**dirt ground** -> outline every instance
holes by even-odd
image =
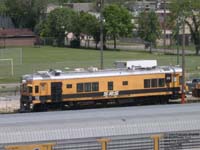
[[[16,112],[20,107],[20,100],[19,102],[20,96],[18,95],[14,96],[10,96],[0,97],[0,113],[7,113]]]

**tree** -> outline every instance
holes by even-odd
[[[198,0],[171,0],[170,7],[171,13],[172,11],[171,16],[174,22],[174,24],[175,26],[177,22],[178,23],[177,19],[182,20],[182,26],[184,21],[188,27],[189,27],[192,39],[195,45],[196,51],[196,55],[199,55],[200,47],[200,4]]]
[[[0,2],[0,16],[3,15],[5,15],[7,10],[7,8],[6,8],[4,0],[3,0],[1,1]]]
[[[97,48],[97,44],[99,43],[100,37],[99,39],[100,33],[99,29],[100,30],[99,20],[94,16],[90,14],[85,12],[81,12],[80,16],[81,15],[80,21],[81,31],[81,32],[87,36],[88,46],[89,48],[89,38],[91,35],[94,39],[96,44],[96,50]]]
[[[107,6],[106,6],[103,11],[103,16],[105,20],[105,27],[107,36],[110,36],[114,41],[114,47],[116,50],[116,39],[121,36],[127,36],[131,34],[132,34],[133,25],[131,21],[132,17],[132,16],[126,8],[122,6],[114,4],[112,4]]]
[[[40,35],[48,37],[52,37],[56,39],[58,45],[62,46],[64,43],[65,32],[72,32],[76,34],[78,34],[80,33],[80,29],[79,29],[77,24],[80,24],[78,23],[77,22],[78,18],[78,14],[71,9],[69,8],[57,8],[50,12],[50,13],[47,17],[47,19],[42,22],[38,27],[38,28]]]
[[[150,51],[151,53],[151,48],[152,44],[156,46],[156,41],[161,35],[161,28],[159,23],[158,18],[155,12],[152,11],[148,12],[144,11],[139,14],[138,23],[138,33],[139,37],[150,44]]]
[[[46,9],[47,1],[47,0],[10,0],[5,0],[6,11],[7,15],[9,15],[12,19],[16,27],[21,28],[27,28],[34,29],[35,25],[39,22],[41,15],[43,15]]]

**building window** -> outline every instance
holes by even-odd
[[[108,83],[108,90],[113,90],[113,82],[111,81],[109,82]]]
[[[84,91],[87,92],[91,92],[91,83],[84,83]]]
[[[93,82],[92,85],[92,91],[99,91],[99,83],[97,82]]]
[[[78,83],[77,86],[77,92],[83,92],[83,83]]]
[[[150,80],[151,79],[145,79],[144,82],[144,88],[150,88],[151,85]]]
[[[151,87],[158,87],[157,79],[152,79],[151,82]]]
[[[39,86],[35,86],[35,93],[39,93]]]
[[[128,81],[123,81],[122,84],[123,85],[125,86],[128,85]]]
[[[164,87],[165,85],[165,80],[162,78],[160,78],[159,81],[159,87]]]
[[[67,84],[66,87],[68,88],[72,88],[72,84]]]

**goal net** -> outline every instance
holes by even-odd
[[[9,58],[13,59],[13,63],[16,65],[22,65],[23,61],[23,52],[22,48],[2,48],[4,49],[0,49],[0,59],[7,59]]]
[[[0,74],[0,78],[11,76],[15,75],[14,74],[13,59],[11,58],[7,58],[9,59],[0,59],[0,71],[1,69]]]

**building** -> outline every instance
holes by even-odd
[[[0,31],[0,47],[4,47],[4,48],[8,46],[34,46],[36,40],[36,36],[31,30],[27,29],[17,29],[13,28],[11,29],[1,28]]]
[[[168,46],[174,44],[176,44],[173,39],[173,30],[167,26],[165,22],[165,18],[167,18],[171,13],[169,10],[169,0],[136,0],[136,1],[132,7],[133,12],[136,18],[139,13],[143,11],[155,11],[156,15],[157,14],[161,27],[162,31],[162,35],[160,39],[157,40],[157,44],[160,45],[164,45],[164,39],[165,41],[165,45]],[[188,26],[185,26],[185,44],[188,45],[190,44],[191,38],[190,31]],[[182,35],[182,30],[180,27],[176,30],[179,30],[179,38],[178,40],[180,45],[182,43],[182,39],[183,33]]]
[[[15,27],[10,17],[4,15],[0,15],[0,29],[5,28],[15,28]]]
[[[4,48],[8,46],[33,46],[35,44],[36,38],[35,34],[30,30],[28,29],[17,29],[12,21],[12,20],[9,16],[1,15],[0,18],[0,48]]]
[[[53,10],[57,8],[70,8],[78,12],[91,12],[95,11],[95,9],[93,3],[64,3],[63,5],[59,5],[50,3],[51,4],[48,4],[46,12],[47,14],[51,12]]]

